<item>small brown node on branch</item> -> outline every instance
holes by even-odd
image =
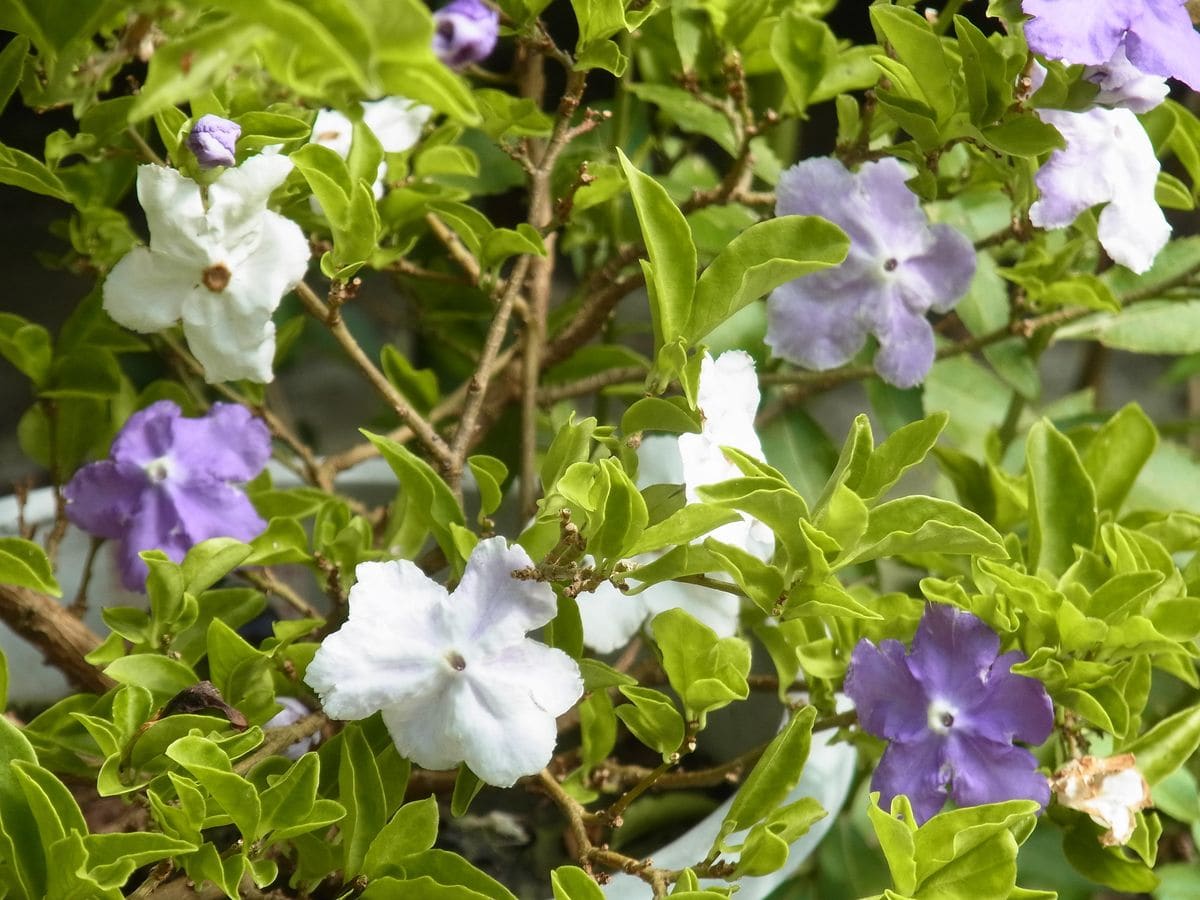
[[[209,290],[215,293],[219,293],[227,288],[232,276],[232,271],[223,263],[217,263],[206,268],[202,275],[202,283]]]

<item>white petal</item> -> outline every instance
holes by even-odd
[[[527,695],[511,694],[505,685],[486,678],[464,678],[464,690],[456,696],[450,714],[453,719],[453,729],[463,746],[463,758],[474,773],[487,783],[502,787],[511,786],[520,777],[536,773],[550,761],[557,738],[555,717],[542,709]]]
[[[1146,270],[1169,238],[1170,227],[1155,201],[1155,189],[1160,166],[1148,137],[1131,110],[1095,108],[1079,113],[1039,109],[1038,116],[1058,129],[1068,144],[1065,149],[1054,152],[1035,178],[1042,196],[1030,209],[1030,220],[1039,227],[1058,228],[1069,225],[1081,211],[1102,202],[1110,204],[1101,214],[1099,236],[1101,244],[1113,259],[1138,273]]]
[[[609,582],[604,582],[592,592],[578,594],[576,599],[581,618],[584,643],[598,653],[608,653],[625,646],[641,627],[649,612],[642,595],[625,595]]]
[[[411,632],[416,627],[424,633],[431,628],[436,609],[447,603],[448,595],[444,587],[431,579],[414,563],[408,559],[382,562],[362,562],[355,569],[356,582],[348,596],[350,618],[371,623],[381,631]]]
[[[250,252],[256,246],[262,226],[262,218],[270,195],[287,177],[293,167],[291,160],[283,155],[258,155],[247,160],[237,167],[228,169],[208,188],[209,207],[207,219],[217,242],[229,252],[244,247]]]
[[[638,467],[637,485],[639,489],[657,484],[680,484],[684,482],[683,466],[679,451],[677,438],[670,435],[652,433],[644,436],[637,451]]]
[[[270,211],[261,214],[258,223],[258,237],[252,253],[237,264],[230,266],[231,278],[225,291],[234,311],[241,314],[255,313],[270,315],[277,308],[285,293],[301,281],[306,274],[311,253],[310,245],[297,223]]]
[[[345,115],[335,109],[321,109],[314,120],[310,142],[319,144],[333,150],[343,159],[347,158],[351,149],[353,125]]]
[[[435,647],[400,633],[376,628],[366,621],[356,620],[345,624],[341,629],[325,638],[306,671],[305,680],[319,695],[324,709],[333,718],[350,720],[365,718],[378,710],[398,705],[407,708],[436,690],[439,680],[446,678],[447,666]]]
[[[675,582],[664,582],[646,589],[641,596],[645,598],[651,617],[670,609],[681,608],[716,632],[719,638],[737,634],[740,603],[737,596],[709,588]]]
[[[417,143],[424,125],[433,113],[430,108],[401,97],[390,97],[375,101],[362,103],[363,120],[379,140],[385,152],[402,152],[409,149]]]
[[[180,317],[182,308],[193,293],[201,272],[200,268],[142,246],[129,251],[113,268],[103,284],[103,307],[113,320],[130,329],[144,333],[160,331],[173,325]]]
[[[480,661],[488,682],[503,692],[513,696],[527,696],[543,711],[552,716],[561,715],[571,708],[582,695],[583,685],[579,667],[575,660],[561,650],[549,647],[531,639],[526,639]]]
[[[210,228],[206,218],[199,186],[175,169],[156,165],[140,165],[137,174],[137,192],[140,204],[145,213],[151,237],[150,242],[152,249],[180,260],[194,262],[201,270],[209,261],[207,249],[211,243]]]
[[[697,403],[704,416],[704,431],[723,443],[743,449],[741,442],[757,448],[756,455],[761,459],[761,451],[753,425],[760,399],[760,395],[754,361],[748,353],[740,350],[730,350],[720,355],[715,361],[706,353],[702,361]]]
[[[471,553],[463,577],[450,600],[450,608],[456,623],[457,639],[471,645],[501,648],[520,641],[527,632],[550,621],[557,614],[557,604],[553,590],[548,583],[513,578],[511,572],[534,565],[528,554],[521,546],[508,547],[504,537],[495,537],[479,542]]]
[[[247,317],[237,317],[219,307],[221,296],[200,288],[185,305],[183,327],[190,350],[204,367],[206,381],[211,384],[244,379],[266,384],[273,379],[272,365],[275,349],[275,325],[269,320],[260,323]]]
[[[382,716],[400,755],[426,769],[441,770],[453,768],[463,761],[466,756],[459,731],[454,726],[453,712],[466,688],[462,677],[444,677],[430,685],[428,692],[401,705],[384,707]]]

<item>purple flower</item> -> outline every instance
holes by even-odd
[[[890,742],[872,779],[872,789],[881,792],[880,805],[887,810],[896,795],[906,794],[919,824],[940,811],[948,795],[961,807],[1018,799],[1032,799],[1045,806],[1050,796],[1047,779],[1036,771],[1037,761],[1029,751],[1012,745],[1014,739],[1036,745],[1047,739],[1053,727],[1053,706],[1041,682],[1009,672],[1012,665],[1026,658],[1017,650],[997,656],[1000,640],[978,617],[948,605],[928,605],[908,655],[897,640],[885,640],[877,647],[865,638],[854,649],[844,688],[856,704],[860,725],[868,732]]]
[[[1096,105],[1112,108],[1125,108],[1140,114],[1150,111],[1165,100],[1169,92],[1165,80],[1159,76],[1145,74],[1128,60],[1124,45],[1117,48],[1112,58],[1104,65],[1085,67],[1084,78],[1098,85],[1100,89],[1095,98]]]
[[[923,381],[934,361],[934,336],[924,313],[931,309],[941,312],[951,309],[968,289],[977,263],[971,242],[949,225],[930,225],[915,196],[906,185],[904,168],[892,157],[864,164],[855,175],[834,158],[807,159],[785,171],[778,184],[776,214],[819,215],[840,226],[852,240],[846,260],[838,267],[789,282],[772,292],[768,302],[769,321],[766,341],[776,355],[799,366],[821,370],[843,365],[860,351],[868,334],[874,334],[881,345],[873,363],[883,380],[900,387],[911,387]]]
[[[220,166],[233,167],[236,163],[234,154],[236,143],[241,134],[241,127],[230,120],[211,114],[206,114],[199,119],[193,127],[186,140],[187,146],[194,154],[201,168],[208,169]]]
[[[472,63],[480,62],[491,53],[497,42],[499,26],[499,12],[479,0],[453,0],[433,14],[435,29],[433,41],[433,50],[442,63],[453,68],[462,68]]]
[[[267,526],[243,493],[231,483],[251,479],[263,469],[270,454],[270,437],[265,424],[240,405],[216,403],[202,418],[184,418],[175,402],[163,399],[132,415],[112,444],[110,458],[81,467],[64,489],[68,516],[74,524],[96,536],[119,541],[118,559],[123,582],[130,590],[142,590],[148,570],[138,552],[159,549],[178,562],[194,544],[220,535],[249,542]]]
[[[1195,31],[1183,0],[1023,0],[1022,10],[1035,18],[1025,23],[1024,30],[1030,49],[1047,57],[1065,60],[1070,63],[1097,66],[1106,65],[1122,44],[1129,61],[1144,73],[1178,79],[1200,91],[1200,36]]]

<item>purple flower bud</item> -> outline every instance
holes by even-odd
[[[194,154],[201,168],[208,169],[220,166],[235,166],[234,152],[236,143],[241,133],[241,127],[230,120],[211,114],[206,114],[199,119],[193,127],[186,141],[188,147]]]
[[[454,0],[434,13],[435,31],[432,50],[445,65],[455,68],[461,68],[484,59],[492,52],[497,41],[499,25],[499,13],[481,0]]]

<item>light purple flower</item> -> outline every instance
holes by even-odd
[[[1123,43],[1105,65],[1085,67],[1084,77],[1099,86],[1100,90],[1094,99],[1097,105],[1113,108],[1124,108],[1140,114],[1151,110],[1163,102],[1169,91],[1165,80],[1159,76],[1145,74],[1128,60]]]
[[[119,541],[118,560],[124,585],[131,590],[142,590],[148,570],[138,553],[158,548],[174,561],[181,561],[192,546],[210,538],[223,536],[249,542],[267,526],[243,492],[231,483],[252,479],[263,469],[270,454],[270,437],[265,424],[240,405],[217,403],[202,417],[185,419],[176,403],[163,399],[132,415],[112,444],[110,458],[81,467],[64,489],[68,516],[74,524],[96,536]]]
[[[206,114],[199,119],[193,127],[186,140],[187,146],[195,156],[201,168],[208,169],[220,166],[230,167],[236,165],[235,154],[236,143],[241,134],[241,127],[230,120],[211,114]]]
[[[482,61],[492,52],[497,42],[499,26],[499,12],[479,0],[453,0],[433,14],[435,29],[433,40],[433,50],[442,63],[453,68],[462,68],[470,64]]]
[[[1111,259],[1137,273],[1146,272],[1170,237],[1171,228],[1156,201],[1155,193],[1160,164],[1145,131],[1131,110],[1096,108],[1081,112],[1041,109],[1036,114],[1059,131],[1066,142],[1066,148],[1055,150],[1034,178],[1041,197],[1030,207],[1030,221],[1037,227],[1052,229],[1070,226],[1081,213],[1096,205],[1105,204],[1099,216],[1097,237]]]
[[[279,695],[274,699],[282,706],[281,710],[265,723],[264,729],[281,728],[293,725],[311,714],[311,710],[299,699],[284,695]],[[287,746],[281,751],[281,755],[295,761],[317,745],[320,736],[317,731]]]
[[[1122,43],[1130,63],[1146,74],[1176,78],[1200,91],[1200,36],[1196,33],[1183,0],[1022,0],[1023,12],[1034,17],[1023,26],[1031,50],[1044,56],[1078,64],[1098,66],[1107,64]]]
[[[1032,799],[1045,806],[1051,795],[1046,777],[1037,773],[1037,759],[1027,750],[1012,745],[1015,739],[1037,746],[1049,736],[1054,722],[1051,700],[1039,680],[1010,673],[1011,665],[1026,658],[1018,650],[998,655],[1000,640],[978,617],[947,605],[928,605],[908,655],[899,641],[885,640],[877,647],[865,638],[855,647],[845,681],[845,692],[854,701],[862,729],[889,742],[872,780],[871,788],[880,792],[880,805],[886,810],[899,793],[909,798],[918,824],[938,813],[949,795],[961,807],[1018,799]]]
[[[847,363],[863,347],[868,334],[874,334],[881,345],[873,363],[883,380],[905,389],[923,381],[934,361],[934,336],[925,314],[931,309],[942,313],[951,309],[969,288],[976,266],[975,250],[965,237],[948,225],[930,225],[915,195],[906,185],[903,167],[893,158],[866,163],[854,174],[835,159],[817,158],[803,161],[783,172],[777,191],[776,215],[819,215],[840,226],[852,240],[846,260],[838,267],[792,281],[773,291],[768,302],[769,321],[766,342],[777,356],[806,368],[824,370]]]

